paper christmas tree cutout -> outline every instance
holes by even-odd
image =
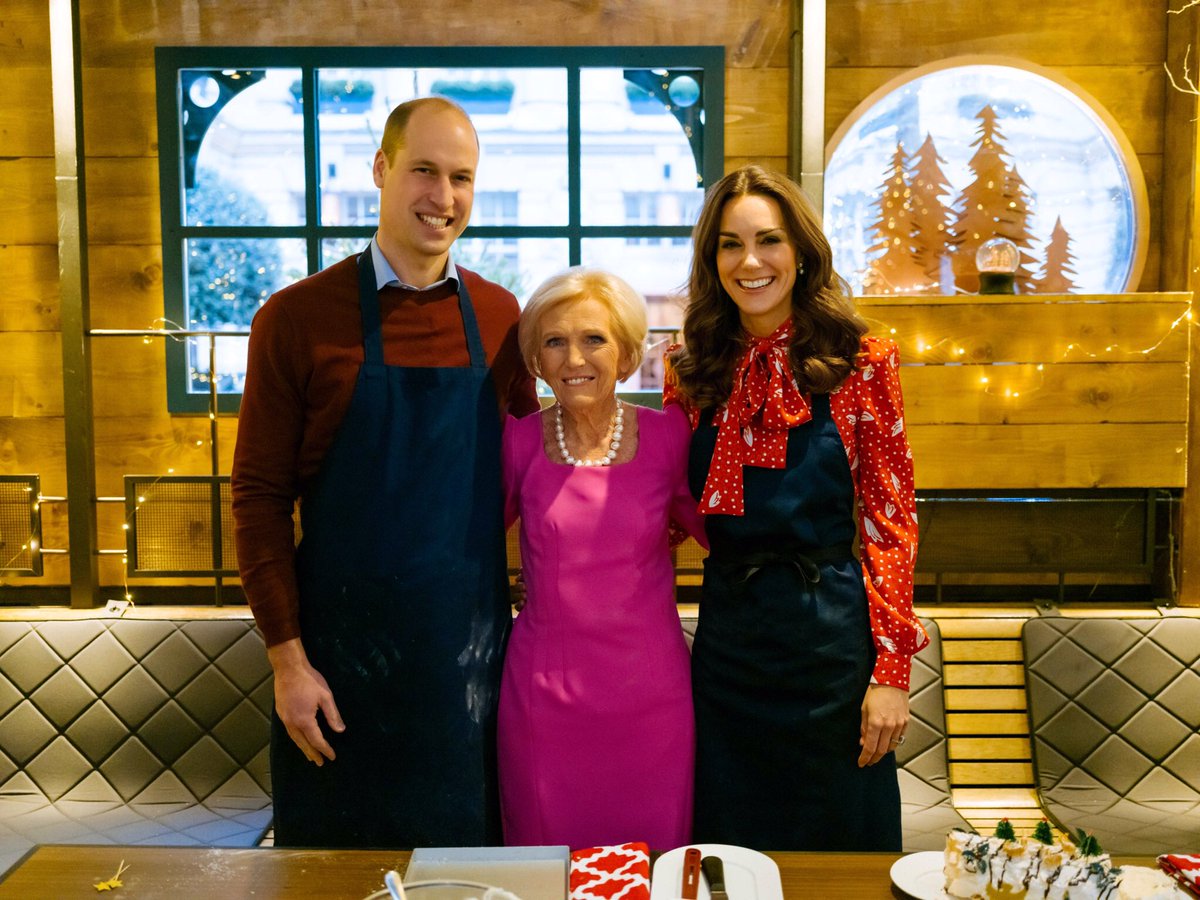
[[[907,159],[902,142],[897,144],[887,177],[881,188],[879,204],[879,217],[870,227],[879,240],[869,250],[882,252],[870,262],[864,285],[867,292],[877,294],[912,293],[927,290],[931,283],[914,254],[913,236],[915,228],[910,204],[911,192],[907,176]]]
[[[911,190],[911,217],[914,228],[913,235],[914,257],[931,285],[943,293],[953,293],[953,278],[947,270],[950,254],[947,242],[953,212],[942,199],[953,194],[952,188],[941,167],[945,162],[939,155],[931,135],[927,134],[924,141],[909,161],[908,179]]]
[[[1077,274],[1073,268],[1074,258],[1070,251],[1070,236],[1058,216],[1045,251],[1045,261],[1040,274],[1034,283],[1036,291],[1040,293],[1069,293],[1075,289],[1075,284],[1069,276]]]
[[[1035,292],[1032,266],[1038,262],[1029,251],[1033,244],[1033,236],[1027,227],[1031,216],[1032,200],[1028,185],[1021,177],[1015,164],[1006,174],[1005,193],[1007,214],[998,224],[996,235],[1007,238],[1017,245],[1020,251],[1020,263],[1014,278],[1017,293],[1025,294]]]
[[[978,147],[968,165],[975,178],[962,192],[956,204],[957,216],[952,229],[951,243],[954,249],[952,264],[957,288],[974,294],[980,288],[974,255],[981,244],[1005,231],[1015,218],[1009,207],[1009,169],[995,112],[989,104],[975,115],[980,120],[979,135],[971,146]]]
[[[1017,293],[1060,293],[1076,290],[1068,235],[1059,218],[1045,252],[1041,275],[1033,275],[1039,261],[1032,252],[1035,239],[1031,227],[1035,206],[1033,194],[1006,150],[994,109],[989,104],[978,111],[978,135],[971,145],[977,149],[967,165],[974,177],[950,205],[944,201],[955,193],[941,166],[945,163],[929,133],[917,151],[906,159],[903,143],[897,144],[879,191],[878,216],[868,229],[875,241],[867,250],[874,254],[863,276],[863,291],[868,294],[889,294],[979,292],[979,279],[975,257],[980,245],[994,237],[1005,237],[1021,251],[1014,281]]]

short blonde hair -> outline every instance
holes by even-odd
[[[547,279],[535,289],[525,306],[519,321],[518,340],[522,356],[531,373],[538,374],[538,355],[540,348],[540,323],[548,312],[565,304],[590,299],[596,300],[606,307],[610,315],[612,331],[623,358],[629,361],[628,371],[618,373],[620,381],[626,379],[638,369],[644,356],[646,338],[648,331],[646,305],[643,296],[621,278],[604,270],[579,266],[570,268]]]

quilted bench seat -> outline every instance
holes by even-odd
[[[261,840],[272,818],[269,773],[269,718],[272,702],[272,681],[261,638],[249,619],[117,619],[105,617],[43,621],[0,621],[0,876],[36,843],[102,843],[252,847]]]
[[[1041,804],[1060,827],[1071,830],[1082,828],[1095,834],[1103,847],[1113,853],[1150,855],[1165,852],[1196,852],[1200,847],[1200,646],[1200,617],[1180,617],[1089,619],[1050,617],[1029,620],[1022,633],[1027,680],[1035,776]]]

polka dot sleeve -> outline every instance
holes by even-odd
[[[673,344],[664,352],[663,405],[664,410],[668,405],[677,405],[684,411],[693,430],[698,427],[700,414],[698,410],[682,392],[679,387],[678,378],[671,360],[673,353],[680,348],[681,344]]]
[[[912,456],[906,435],[897,348],[894,342],[866,337],[860,367],[831,398],[833,414],[844,442],[856,486],[862,565],[877,658],[871,682],[908,690],[912,656],[929,641],[912,608],[913,576],[918,538]]]

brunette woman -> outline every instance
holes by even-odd
[[[697,738],[694,840],[773,850],[901,850],[900,806],[894,755],[908,724],[910,657],[928,641],[910,606],[917,533],[911,452],[905,434],[896,345],[867,335],[810,204],[793,181],[752,165],[728,175],[710,190],[695,230],[683,348],[670,356],[665,400],[682,404],[694,427],[689,460],[689,486],[705,515],[711,554],[706,564],[692,666]]]

